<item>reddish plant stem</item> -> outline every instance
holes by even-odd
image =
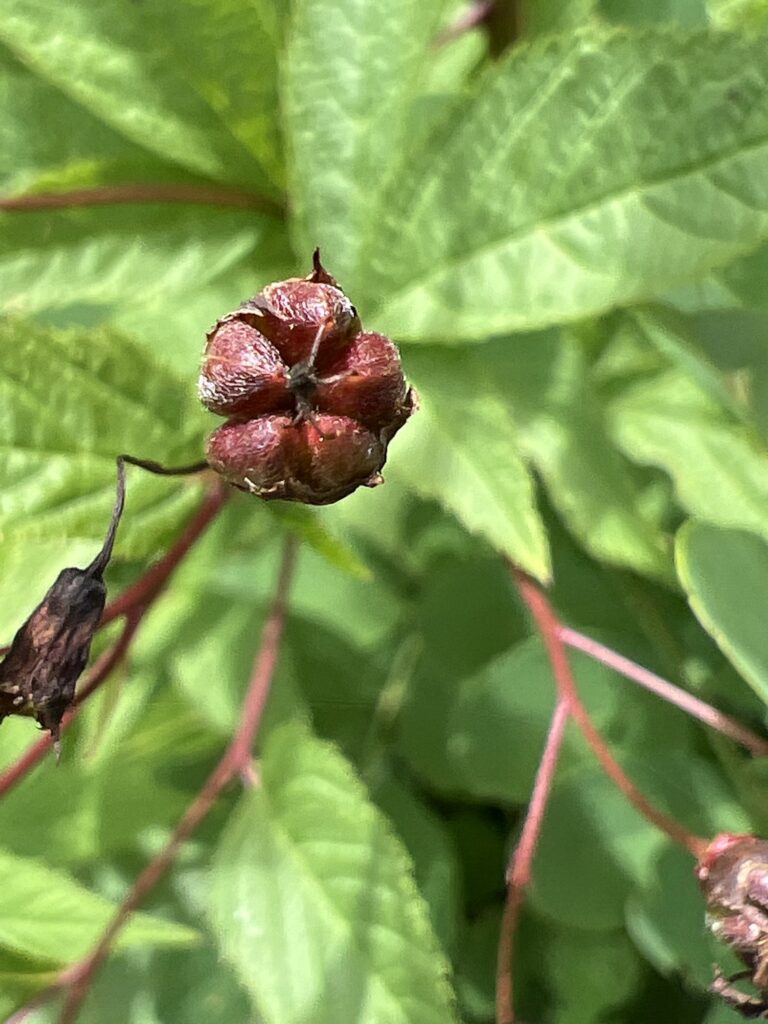
[[[496,993],[496,1024],[514,1024],[514,1015],[512,960],[515,935],[524,893],[530,881],[533,860],[556,770],[570,712],[569,703],[561,695],[556,705],[538,768],[524,823],[506,874],[507,889],[498,947]]]
[[[220,512],[230,493],[229,490],[217,484],[206,495],[201,507],[180,536],[163,556],[117,598],[105,608],[100,625],[104,626],[135,608],[144,606],[150,599],[154,599],[193,546]]]
[[[558,625],[558,635],[567,646],[579,650],[634,682],[741,745],[755,756],[768,756],[768,739],[762,737],[733,718],[601,643],[565,625]]]
[[[276,666],[286,617],[288,592],[293,574],[297,546],[294,538],[287,538],[271,609],[263,628],[261,643],[243,705],[239,727],[225,753],[184,815],[164,849],[146,866],[93,950],[84,960],[63,972],[59,980],[59,986],[68,988],[59,1024],[74,1024],[95,975],[108,956],[113,942],[130,917],[171,866],[181,846],[192,834],[211,811],[223,789],[240,773],[251,783],[255,777],[251,770],[251,749],[264,712]]]
[[[561,626],[549,601],[544,593],[530,577],[513,567],[513,576],[519,591],[534,618],[546,648],[560,696],[567,702],[571,714],[603,769],[640,814],[675,841],[685,847],[697,859],[703,854],[709,841],[691,833],[678,822],[653,806],[628,777],[613,756],[581,701],[570,666],[565,646],[560,636]]]
[[[190,204],[255,210],[282,218],[285,212],[280,203],[270,198],[234,188],[174,183],[127,183],[129,184],[91,187],[58,193],[40,193],[16,197],[0,198],[0,211],[15,212],[28,212],[40,210],[101,205],[156,203]]]
[[[102,654],[89,672],[86,683],[76,696],[74,704],[65,715],[61,724],[61,733],[68,729],[77,716],[83,701],[99,688],[126,656],[144,614],[144,610],[135,609],[127,617],[121,634],[116,643]],[[53,745],[52,737],[46,733],[30,746],[26,752],[4,771],[0,775],[0,799],[36,767]]]

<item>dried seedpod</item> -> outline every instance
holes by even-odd
[[[34,717],[42,728],[47,729],[55,741],[57,752],[61,720],[73,702],[76,684],[88,660],[92,640],[102,615],[106,598],[103,574],[110,560],[117,528],[123,511],[125,491],[125,473],[122,459],[118,459],[117,495],[110,525],[102,548],[91,564],[83,569],[71,567],[63,569],[40,603],[18,630],[7,653],[0,663],[0,720],[14,714]]]
[[[286,415],[260,416],[248,421],[231,421],[214,431],[208,442],[208,456],[211,467],[233,485],[265,498],[291,500],[317,505],[328,504],[341,499],[361,485],[374,486],[380,481],[379,473],[386,456],[385,450],[374,434],[349,417],[321,415],[297,423]]]
[[[708,846],[696,867],[696,874],[706,901],[706,923],[712,934],[732,949],[747,969],[728,979],[717,970],[711,990],[746,1018],[754,1019],[768,1016],[768,842],[755,836],[724,833],[716,837]],[[735,987],[734,982],[747,979],[755,988],[758,997],[748,995]]]
[[[218,321],[207,337],[199,384],[200,399],[212,412],[230,419],[208,439],[208,464],[231,484],[267,499],[279,498],[313,504],[327,504],[348,495],[359,486],[380,484],[388,444],[415,408],[414,396],[403,375],[399,353],[392,341],[379,333],[363,332],[357,313],[334,279],[322,266],[315,250],[312,273],[306,279],[291,279],[266,286],[261,293]]]
[[[238,319],[224,319],[208,336],[199,382],[199,395],[202,402],[210,411],[223,416],[254,416],[291,407],[291,396],[288,390],[288,369],[277,350],[257,329]]]
[[[333,278],[321,265],[317,249],[313,256],[313,272],[306,278],[292,278],[265,286],[260,293],[244,302],[239,309],[221,319],[212,331],[214,335],[227,324],[234,321],[250,326],[275,346],[285,364],[292,366],[302,361],[310,362],[320,368],[335,357],[361,330],[361,324],[355,308]]]
[[[390,339],[378,333],[360,333],[337,358],[324,376],[318,378],[314,398],[315,405],[320,410],[353,417],[373,431],[385,430],[390,437],[401,427],[412,411],[412,393],[405,382],[398,350]]]

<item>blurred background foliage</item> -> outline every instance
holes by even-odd
[[[768,4],[758,0],[535,0],[497,6],[489,24],[450,34],[465,7],[450,0],[5,0],[0,16],[0,198],[10,200],[113,186],[214,189],[219,201],[91,204],[0,213],[0,640],[8,640],[61,567],[93,557],[111,508],[117,452],[173,463],[195,460],[214,421],[196,405],[195,381],[205,329],[268,281],[306,273],[315,244],[371,328],[395,337],[423,408],[392,444],[385,485],[322,510],[264,505],[239,494],[183,566],[144,624],[129,660],[65,739],[62,765],[48,761],[0,803],[0,1014],[10,1015],[90,947],[120,897],[178,820],[234,729],[286,532],[303,539],[286,637],[268,715],[260,792],[224,798],[100,975],[82,1021],[121,1024],[408,1024],[492,1022],[496,952],[506,859],[529,794],[555,697],[549,665],[505,570],[506,557],[548,584],[561,617],[760,729],[768,696],[768,479],[765,444],[768,427]],[[568,737],[523,919],[514,974],[521,1018],[531,1024],[725,1023],[736,1018],[705,995],[717,951],[706,935],[690,861],[622,801],[575,733]],[[765,767],[581,655],[573,660],[584,699],[619,758],[648,795],[696,832],[768,830]],[[109,585],[115,595],[176,537],[201,498],[201,481],[158,479],[134,470]],[[28,721],[7,720],[0,731],[0,764],[11,764],[34,738]],[[25,1020],[53,1020],[47,1007]]]

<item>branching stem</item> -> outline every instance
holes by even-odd
[[[733,718],[617,652],[593,639],[565,625],[558,625],[558,634],[566,646],[579,650],[682,710],[687,714],[738,743],[755,756],[768,756],[768,739],[759,735]]]
[[[497,960],[496,1015],[497,1024],[514,1024],[512,959],[515,934],[524,892],[530,881],[532,864],[564,737],[570,713],[568,702],[560,696],[554,711],[519,840],[512,856],[506,875],[507,889],[499,939]]]
[[[252,746],[264,712],[278,658],[287,609],[287,598],[295,562],[296,540],[290,536],[285,542],[284,553],[270,613],[263,627],[261,643],[242,708],[239,727],[226,751],[199,793],[187,810],[164,849],[149,863],[140,875],[92,952],[83,960],[61,973],[59,985],[67,990],[59,1024],[74,1024],[95,975],[108,956],[114,940],[134,912],[171,866],[180,848],[207,816],[224,788],[238,775],[244,775],[252,785],[256,775],[251,771]]]

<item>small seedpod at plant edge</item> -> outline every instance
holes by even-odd
[[[125,459],[117,457],[117,494],[111,520],[102,548],[86,568],[69,567],[62,570],[41,601],[18,630],[5,657],[0,660],[0,723],[7,715],[33,716],[41,727],[49,731],[57,752],[62,719],[74,700],[76,684],[88,661],[92,640],[102,616],[107,594],[103,576],[110,561],[116,533],[123,511],[125,496]]]
[[[198,388],[201,401],[211,411],[229,420],[209,437],[207,451],[208,464],[230,484],[265,498],[325,504],[340,500],[361,485],[372,487],[380,483],[389,442],[415,409],[414,393],[406,384],[397,347],[383,334],[363,331],[356,311],[334,280],[322,266],[315,251],[313,272],[307,279],[291,279],[266,286],[260,294],[220,319],[207,336]]]
[[[746,966],[746,970],[729,979],[717,971],[711,990],[748,1019],[768,1015],[768,841],[753,836],[725,833],[718,836],[710,843],[696,866],[696,874],[706,901],[706,923],[713,935],[730,947]],[[732,982],[747,979],[757,991],[758,999],[736,989]]]

